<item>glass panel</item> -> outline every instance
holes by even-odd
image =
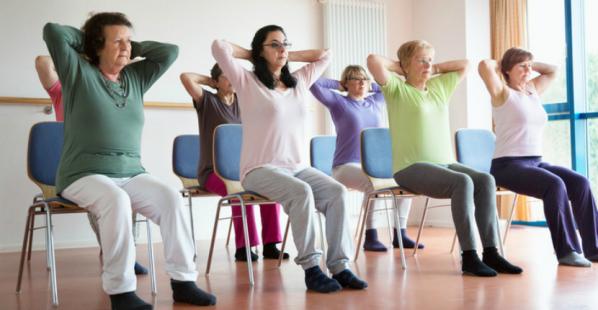
[[[592,184],[592,189],[594,193],[598,193],[598,119],[589,119],[587,125],[588,123],[588,133],[587,137],[588,141],[588,170],[589,178]]]
[[[598,0],[586,0],[585,3],[586,8],[585,11],[585,29],[586,61],[587,90],[588,104],[588,110],[593,112],[598,111],[598,33]]]
[[[545,129],[543,140],[543,160],[555,165],[571,168],[571,149],[570,128],[568,120],[561,120],[557,121],[549,121]]]
[[[545,103],[557,103],[566,102],[567,98],[566,79],[566,52],[565,23],[564,0],[528,0],[528,25],[529,49],[534,55],[534,59],[538,61],[558,65],[559,69],[555,82],[543,93],[542,98]]]

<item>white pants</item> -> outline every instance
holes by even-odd
[[[102,279],[104,291],[109,295],[122,293],[136,290],[136,278],[134,274],[135,250],[132,232],[132,210],[136,211],[160,226],[166,263],[166,271],[172,279],[183,281],[195,281],[197,277],[196,267],[193,260],[194,252],[188,220],[185,215],[182,198],[176,191],[149,174],[141,174],[131,178],[112,178],[102,175],[92,175],[81,178],[70,185],[60,193],[63,197],[76,203],[81,207],[86,209],[98,218],[99,229],[102,249],[103,267]]]
[[[367,194],[373,190],[373,187],[369,179],[362,170],[361,165],[357,163],[347,163],[333,168],[333,177],[348,188],[363,192],[364,194],[364,204],[367,198]],[[375,210],[384,209],[386,206],[385,201],[377,200],[379,201],[373,201],[368,215],[366,221],[366,229],[372,229],[382,227],[386,221],[384,221],[384,212]],[[399,226],[395,221],[395,216],[391,216],[391,220],[395,227],[406,228],[407,224],[407,220],[411,205],[412,198],[402,198],[397,200],[397,204],[399,208]],[[392,207],[392,203],[387,201],[388,207]]]

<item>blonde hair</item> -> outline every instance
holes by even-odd
[[[397,51],[397,55],[400,62],[401,68],[404,69],[409,65],[413,56],[420,50],[430,50],[434,53],[434,49],[432,45],[426,41],[422,40],[414,40],[403,43]]]
[[[343,89],[346,89],[345,84],[349,81],[347,80],[357,75],[361,75],[367,79],[370,80],[369,76],[366,71],[362,66],[358,65],[348,65],[343,71],[341,75],[340,85],[341,85]]]

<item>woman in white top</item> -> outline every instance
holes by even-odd
[[[260,28],[256,33],[249,50],[222,40],[214,41],[212,48],[213,56],[237,92],[243,123],[243,143],[241,152],[240,177],[244,189],[256,192],[280,203],[289,217],[294,241],[298,251],[295,261],[305,269],[305,282],[308,289],[324,293],[337,291],[344,287],[363,289],[367,287],[367,283],[356,276],[349,270],[349,255],[352,246],[345,206],[345,187],[325,174],[309,166],[305,157],[305,119],[307,115],[307,103],[309,88],[325,70],[329,62],[329,51],[322,50],[288,51],[290,45],[282,28],[274,24]],[[315,232],[313,219],[316,209],[326,216],[326,238],[328,243],[327,266],[333,275],[332,279],[325,275],[319,267],[320,251],[315,250]],[[307,62],[304,66],[291,73],[288,65],[289,61]],[[240,59],[248,60],[253,63],[253,71],[246,70],[241,64]]]
[[[583,267],[591,267],[591,261],[598,261],[598,214],[589,181],[586,177],[566,168],[552,165],[542,161],[542,136],[544,127],[547,121],[547,115],[543,108],[540,96],[554,79],[556,71],[556,66],[533,61],[533,55],[528,51],[517,48],[511,48],[504,53],[499,68],[494,60],[485,60],[479,63],[479,72],[492,98],[492,112],[496,135],[496,146],[491,168],[491,173],[495,178],[497,185],[521,194],[538,198],[543,200],[545,216],[551,235],[553,244],[559,264]],[[576,227],[578,228],[583,242],[581,247],[577,236]],[[497,68],[501,72],[505,82],[500,79]],[[533,71],[540,75],[532,78]]]

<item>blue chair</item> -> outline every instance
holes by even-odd
[[[59,214],[86,213],[85,209],[79,207],[74,203],[57,196],[55,190],[55,179],[64,141],[63,135],[64,129],[62,122],[42,122],[36,124],[31,128],[29,138],[27,164],[29,178],[40,187],[42,194],[35,196],[32,204],[29,208],[26,222],[16,291],[20,292],[25,259],[25,255],[30,260],[34,229],[45,228],[46,232],[45,240],[46,246],[47,266],[50,272],[50,280],[52,304],[58,306],[58,299],[56,273],[55,252],[52,230],[52,215]],[[147,223],[148,252],[150,264],[151,286],[153,296],[157,291],[156,286],[152,239],[149,220],[138,221]],[[35,215],[45,215],[45,226],[35,227]]]
[[[181,180],[183,187],[180,191],[183,197],[188,199],[188,203],[190,218],[190,223],[192,238],[194,246],[194,252],[196,251],[195,240],[192,203],[192,198],[199,197],[213,197],[218,195],[206,191],[200,187],[197,177],[198,167],[200,156],[200,135],[180,135],[174,138],[173,144],[172,165],[174,174]],[[229,245],[230,233],[231,229],[229,224],[229,231],[226,245]]]
[[[332,177],[332,172],[333,160],[336,147],[336,136],[316,136],[311,139],[310,144],[310,162],[312,167],[319,170],[328,175]]]
[[[395,217],[395,222],[398,222],[398,207],[396,203],[396,198],[405,198],[419,196],[397,185],[393,178],[392,161],[391,141],[389,132],[387,128],[368,128],[361,131],[361,162],[363,171],[368,177],[373,186],[374,190],[367,196],[363,208],[363,216],[360,216],[360,223],[358,223],[359,238],[356,247],[355,260],[358,260],[359,250],[361,244],[365,226],[365,221],[370,210],[371,202],[377,200],[386,200],[391,199],[393,203],[392,209]],[[400,229],[397,229],[400,248],[402,269],[406,269],[406,263],[401,233]],[[429,197],[426,201],[426,210],[429,203]]]
[[[241,208],[246,253],[246,257],[251,258],[246,210],[245,205],[250,204],[276,203],[267,198],[243,189],[240,180],[240,160],[242,140],[242,126],[238,124],[224,124],[219,126],[214,130],[213,149],[213,157],[214,171],[219,178],[224,182],[228,195],[220,199],[217,208],[206,270],[206,275],[210,272],[217,229],[219,220],[232,219],[232,217],[220,218],[220,212],[222,207],[240,206]],[[254,281],[252,264],[249,258],[247,263],[250,285],[254,286]]]
[[[464,165],[468,166],[479,171],[490,173],[491,164],[495,147],[495,136],[490,130],[476,129],[460,129],[455,134],[455,141],[457,161]],[[513,215],[519,195],[509,190],[498,187],[496,191],[497,196],[514,195],[512,205],[501,245],[501,254],[503,251],[503,246],[506,241],[509,229],[511,225]]]

